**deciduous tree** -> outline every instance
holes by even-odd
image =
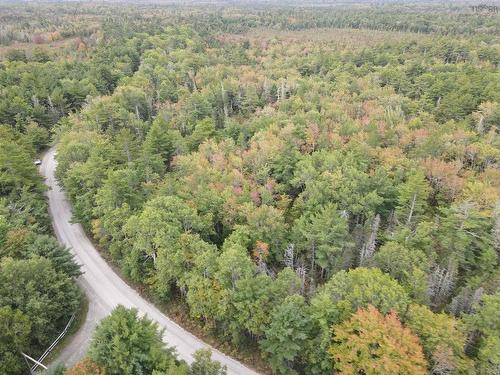
[[[418,337],[407,328],[403,327],[395,313],[391,312],[384,316],[374,306],[370,305],[365,309],[360,309],[348,320],[338,325],[333,326],[332,344],[329,349],[329,353],[333,359],[334,363],[335,373],[370,374],[392,374],[396,375],[405,374],[427,374],[426,361]]]

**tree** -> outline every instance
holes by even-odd
[[[479,302],[473,307],[473,314],[464,316],[464,319],[470,328],[479,330],[485,335],[492,336],[496,336],[500,335],[500,327],[498,317],[498,311],[500,311],[500,292],[492,295],[484,294]]]
[[[34,257],[26,260],[16,260],[9,258],[4,258],[0,263],[0,306],[9,306],[19,310],[29,318],[32,328],[30,335],[30,344],[35,347],[43,347],[50,344],[56,335],[79,305],[81,296],[78,288],[66,274],[55,271],[50,260],[39,257]]]
[[[12,198],[18,196],[24,187],[27,187],[29,190],[39,192],[43,191],[43,187],[42,180],[34,166],[32,158],[27,149],[12,141],[2,139],[0,142],[0,195],[4,196],[8,196],[12,194]]]
[[[377,269],[358,268],[350,271],[341,271],[335,274],[318,292],[311,301],[313,312],[313,316],[321,316],[329,319],[334,324],[342,321],[348,317],[359,308],[365,308],[369,303],[385,314],[392,310],[403,313],[409,301],[406,292],[394,279]]]
[[[309,337],[311,327],[311,323],[304,298],[296,294],[287,297],[284,302],[278,305],[272,310],[269,325],[265,330],[265,335],[259,344],[268,360],[273,371],[282,374],[297,374],[295,368]]]
[[[192,272],[189,276],[186,282],[187,288],[186,301],[189,307],[189,312],[191,317],[201,320],[205,328],[215,328],[216,322],[223,321],[226,316],[227,307],[229,299],[229,291],[221,286],[217,281],[211,278],[202,276]]]
[[[67,33],[80,35],[78,50],[49,59],[34,49],[8,53],[0,68],[0,168],[0,256],[23,262],[44,259],[49,274],[72,281],[79,273],[67,251],[46,238],[50,223],[43,193],[45,188],[33,162],[53,134],[58,142],[57,176],[73,205],[74,221],[83,224],[126,275],[163,301],[175,296],[209,332],[255,348],[257,343],[277,373],[333,374],[333,363],[327,355],[333,325],[339,325],[370,304],[386,315],[393,309],[405,319],[408,311],[433,373],[471,373],[469,355],[483,372],[495,367],[496,331],[490,332],[495,304],[472,305],[483,295],[497,292],[500,221],[493,210],[498,194],[499,52],[495,44],[495,17],[456,17],[452,13],[422,11],[379,8],[309,11],[286,10],[210,12],[171,12],[159,7],[142,7],[139,17],[132,8],[105,5],[88,14],[82,8]],[[24,289],[0,274],[0,291],[9,295],[8,306],[27,315],[34,332],[65,323],[60,309],[43,316],[51,298],[58,302],[69,289],[55,289],[44,280],[42,265],[27,267],[32,275],[20,278],[37,297],[23,302]],[[18,42],[34,33],[58,40],[60,25],[51,25],[61,9],[40,7],[43,23],[24,9],[6,7],[13,16],[1,19],[0,44]],[[262,33],[262,43],[237,43],[229,35],[264,25],[289,31],[278,38]],[[385,39],[366,29],[410,31],[441,34],[440,38],[403,40],[388,32]],[[465,352],[459,321],[440,313],[446,308],[472,322]],[[312,37],[317,27],[345,28],[327,41]],[[159,375],[187,372],[187,366],[154,370]],[[103,16],[114,12],[131,22],[99,21]],[[308,291],[307,302],[287,298],[297,293],[297,279],[303,292]],[[409,301],[431,305],[435,312],[408,307]],[[36,30],[20,21],[33,16]]]
[[[326,352],[331,340],[331,326],[338,324],[347,319],[358,309],[372,305],[384,314],[393,311],[400,313],[404,312],[409,302],[408,296],[402,286],[389,276],[378,269],[359,268],[349,271],[341,271],[335,274],[316,294],[311,300],[310,312],[313,326],[312,340],[308,342],[308,370],[315,375],[333,371],[332,362],[328,360]]]
[[[227,375],[227,370],[225,366],[221,366],[219,362],[211,360],[211,353],[210,349],[200,349],[193,354],[194,360],[190,367],[187,371],[187,375]]]
[[[178,364],[172,349],[167,349],[162,340],[163,332],[158,329],[158,325],[146,317],[139,317],[137,309],[127,309],[121,305],[113,310],[111,314],[99,323],[94,334],[89,350],[89,358],[99,366],[104,368],[109,375],[124,375],[151,374],[153,370],[166,371],[171,367],[175,368]]]
[[[192,231],[206,233],[206,224],[192,207],[188,206],[181,198],[172,196],[162,196],[152,199],[145,204],[143,209],[140,213],[129,218],[124,228],[124,232],[131,245],[131,250],[126,256],[124,264],[127,272],[134,280],[141,281],[144,276],[156,263],[159,252],[165,252],[165,256],[176,251],[170,245],[179,241],[180,234]],[[177,275],[182,271],[176,270]]]
[[[479,350],[477,364],[478,362],[478,373],[481,375],[497,374],[500,370],[500,338],[497,336],[487,336],[483,341]]]
[[[234,244],[228,243],[228,245],[225,244],[222,254],[217,260],[218,266],[217,272],[215,275],[216,279],[221,283],[221,285],[228,289],[235,289],[238,280],[252,277],[255,271],[255,267],[247,253],[247,250],[239,244],[235,243]]]
[[[483,295],[479,303],[473,305],[473,313],[463,316],[469,330],[469,346],[472,346],[471,351],[477,352],[477,363],[480,374],[486,374],[498,372],[500,368],[500,358],[499,354],[500,342],[500,328],[498,316],[498,312],[500,307],[500,292],[492,295]]]
[[[200,257],[207,253],[212,253],[216,252],[215,246],[204,241],[196,234],[187,232],[181,234],[177,239],[171,242],[169,246],[159,248],[156,266],[156,270],[153,287],[156,293],[160,296],[168,296],[171,287],[174,286],[182,290],[186,287],[186,283],[187,275],[194,265],[197,257]]]
[[[77,162],[72,164],[72,168],[67,171],[63,177],[63,181],[66,191],[73,202],[73,209],[72,211],[74,219],[88,227],[94,217],[94,212],[96,193],[101,186],[106,174],[107,162],[101,157],[96,155],[92,155],[84,162]],[[58,161],[65,157],[63,153],[58,152]],[[62,173],[58,166],[57,173]]]
[[[18,61],[27,62],[27,59],[26,54],[24,50],[16,49],[9,49],[6,54],[6,59],[9,61]]]
[[[420,171],[418,171],[409,176],[407,181],[398,188],[398,204],[396,211],[397,216],[400,223],[409,227],[413,227],[417,223],[418,223],[422,215],[424,214],[427,207],[427,201],[431,189],[425,178],[424,174]]]
[[[466,374],[473,372],[471,360],[466,356],[464,351],[465,341],[465,336],[461,327],[460,322],[443,313],[435,314],[427,307],[415,304],[411,304],[404,316],[404,322],[420,339],[427,359],[429,363],[431,371],[437,374],[447,374],[451,373]]]
[[[150,128],[143,144],[143,148],[144,152],[153,155],[159,155],[162,162],[165,168],[169,169],[172,158],[175,152],[172,132],[168,127],[168,122],[163,119],[162,116],[157,116]]]
[[[198,146],[206,140],[215,135],[215,125],[214,121],[210,118],[206,118],[197,122],[193,132],[190,136],[188,142],[190,150],[197,150]]]
[[[271,322],[271,317],[270,312],[274,306],[281,304],[289,294],[298,291],[300,282],[294,272],[288,268],[286,268],[278,274],[277,278],[273,280],[268,274],[261,273],[253,277],[246,277],[239,280],[235,283],[235,287],[230,296],[230,301],[235,310],[232,318],[238,327],[243,327],[252,335],[256,337],[261,337],[265,329]]]
[[[32,122],[26,126],[26,131],[25,136],[26,138],[37,152],[40,152],[43,148],[47,146],[49,142],[49,133],[46,128],[40,127],[36,122]]]
[[[26,350],[29,346],[29,336],[31,332],[30,318],[17,309],[13,309],[9,306],[4,306],[0,308],[0,373],[7,375],[16,375],[23,372],[25,365],[20,356],[20,351]]]
[[[107,177],[95,195],[95,201],[96,205],[93,212],[100,217],[115,209],[120,208],[123,204],[127,204],[132,210],[138,209],[145,199],[142,193],[141,178],[139,171],[129,168],[125,168],[125,169],[113,170],[109,172]]]
[[[332,272],[338,271],[343,268],[345,261],[345,253],[353,244],[348,229],[348,224],[347,217],[342,215],[335,205],[331,204],[327,204],[320,209],[317,213],[310,215],[306,214],[302,216],[295,222],[294,231],[299,237],[297,245],[300,250],[305,251],[312,264],[311,273],[314,273],[314,265],[316,264],[321,268],[323,276],[326,277]]]
[[[408,328],[403,327],[395,313],[391,312],[384,317],[374,306],[370,305],[365,309],[360,309],[347,321],[333,327],[332,343],[329,349],[329,353],[333,358],[335,371],[339,373],[362,374],[392,374],[396,375],[407,374],[426,374],[426,363],[423,352],[418,339]]]
[[[372,263],[383,271],[387,273],[400,282],[405,288],[413,299],[423,302],[427,302],[427,275],[429,267],[428,264],[429,262],[427,257],[423,251],[416,249],[409,249],[393,241],[389,241],[384,244],[377,252],[374,257]]]
[[[31,60],[34,61],[43,63],[47,62],[51,60],[51,57],[45,48],[35,47],[32,53]]]
[[[287,231],[287,225],[284,220],[283,213],[274,207],[266,205],[261,205],[258,207],[251,205],[245,205],[244,212],[246,213],[247,223],[250,235],[254,242],[259,241],[269,244],[269,256],[270,260],[280,259],[282,249],[284,248],[285,242],[285,235]]]
[[[500,106],[498,102],[485,102],[478,106],[478,111],[473,113],[472,117],[475,123],[475,127],[476,131],[480,134],[485,134],[500,121]]]
[[[64,273],[69,277],[77,277],[81,275],[80,266],[75,261],[74,256],[70,253],[69,249],[63,246],[54,238],[47,235],[36,235],[27,248],[25,256],[27,258],[31,258],[39,256],[50,260],[55,271]]]
[[[494,249],[492,232],[494,221],[490,212],[484,210],[480,210],[474,202],[462,202],[448,207],[444,207],[440,210],[439,225],[435,230],[435,243],[434,247],[438,253],[440,260],[446,261],[452,265],[457,265],[459,276],[465,279],[472,276],[485,276],[494,272],[496,266],[498,261],[498,254]]]

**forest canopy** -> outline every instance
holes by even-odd
[[[12,7],[0,32],[0,42],[7,47],[0,68],[0,195],[0,316],[22,325],[27,337],[22,344],[41,348],[48,325],[12,297],[11,275],[33,276],[33,269],[47,270],[37,285],[59,286],[65,293],[59,304],[76,308],[79,295],[71,281],[80,273],[68,253],[50,235],[42,182],[31,161],[49,143],[50,136],[57,144],[57,176],[73,205],[73,214],[128,279],[146,289],[157,303],[178,304],[196,327],[228,348],[258,353],[266,371],[278,374],[368,373],[367,368],[384,368],[392,374],[487,374],[500,368],[498,327],[500,230],[499,172],[500,78],[499,15],[482,14],[458,3],[454,6],[418,5],[324,7],[214,8],[131,5],[118,9],[104,3],[95,8],[65,4],[41,7],[52,24],[32,22],[19,30],[15,21],[26,19],[33,6]],[[144,333],[152,340],[146,374],[156,373],[149,360],[179,365],[153,338],[157,333],[145,321]],[[104,362],[106,343],[94,348],[84,366],[102,366],[111,374],[120,372]],[[36,43],[25,36],[57,33],[68,44]],[[134,325],[134,312],[116,312]],[[56,18],[73,20],[59,30]],[[7,346],[15,339],[6,332]],[[54,315],[53,323],[68,317]]]

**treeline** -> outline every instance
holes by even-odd
[[[367,4],[363,5],[321,6],[301,2],[295,6],[284,7],[276,4],[237,4],[233,6],[212,6],[201,8],[194,2],[180,5],[142,4],[122,4],[119,8],[113,4],[97,3],[73,4],[25,4],[18,6],[11,4],[0,5],[0,45],[10,45],[16,42],[42,44],[74,37],[82,38],[107,37],[99,34],[103,29],[114,34],[127,29],[139,32],[153,28],[185,24],[189,25],[202,34],[209,33],[243,33],[256,28],[268,28],[286,30],[300,30],[316,28],[349,28],[445,35],[498,35],[498,14],[480,14],[473,12],[467,4],[445,5],[428,3],[400,4],[395,3],[378,6]],[[110,23],[115,26],[110,28],[105,25]]]
[[[274,373],[320,374],[389,366],[396,373],[488,373],[500,365],[496,353],[499,335],[496,314],[499,305],[498,128],[499,121],[498,52],[492,43],[447,37],[431,42],[423,40],[342,50],[327,43],[269,41],[265,44],[219,42],[209,44],[190,28],[177,27],[155,36],[137,35],[134,39],[141,49],[140,66],[133,76],[122,79],[112,95],[94,98],[66,124],[59,143],[57,174],[73,203],[75,219],[84,224],[130,279],[144,283],[159,301],[182,300],[188,312],[206,331],[239,347],[258,347]],[[373,354],[351,358],[353,351]],[[372,336],[359,337],[359,331],[369,330]],[[389,346],[388,337],[399,338]]]
[[[28,371],[20,352],[37,357],[50,345],[67,323],[70,317],[79,307],[81,300],[81,293],[73,280],[80,274],[79,267],[67,249],[61,246],[51,234],[46,202],[44,198],[45,186],[34,164],[37,150],[48,142],[47,132],[34,125],[28,125],[24,134],[7,125],[0,125],[0,373],[17,375]]]
[[[82,295],[74,281],[80,274],[79,267],[68,250],[59,244],[52,234],[47,204],[44,195],[46,188],[34,162],[48,145],[58,123],[64,127],[66,115],[79,109],[91,95],[112,93],[120,78],[130,75],[137,69],[140,52],[131,39],[128,44],[117,46],[112,50],[104,48],[94,51],[91,60],[85,56],[75,60],[59,60],[42,51],[33,54],[29,62],[23,53],[2,64],[0,70],[0,292],[0,373],[17,375],[28,371],[20,352],[37,358],[47,348],[63,329],[72,315],[81,305]]]
[[[222,31],[230,33],[242,33],[254,28],[270,28],[284,30],[300,30],[318,28],[344,28],[380,30],[398,32],[409,32],[422,34],[457,35],[498,34],[498,16],[472,13],[469,8],[448,10],[431,6],[418,10],[411,6],[386,5],[378,7],[346,7],[342,8],[332,7],[307,8],[303,7],[276,8],[246,9],[245,14],[237,11],[233,13],[229,10],[220,10],[195,18],[194,27],[201,32],[207,32]]]

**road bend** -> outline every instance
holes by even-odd
[[[85,321],[80,329],[58,356],[57,360],[71,366],[84,357],[89,345],[94,330],[97,323],[106,316],[118,305],[123,305],[129,308],[134,307],[142,314],[157,322],[159,326],[165,330],[163,338],[168,345],[175,348],[179,357],[189,363],[193,362],[193,355],[196,350],[209,347],[212,351],[212,358],[227,366],[228,374],[235,375],[257,375],[258,373],[232,358],[211,347],[167,317],[153,305],[140,296],[137,292],[121,279],[100,255],[87,236],[81,225],[71,222],[72,217],[71,206],[62,189],[58,184],[54,174],[57,163],[55,159],[55,149],[51,148],[45,155],[40,169],[45,178],[49,189],[47,193],[50,213],[55,233],[59,241],[71,250],[83,273],[77,281],[86,294],[89,302],[89,310]]]

